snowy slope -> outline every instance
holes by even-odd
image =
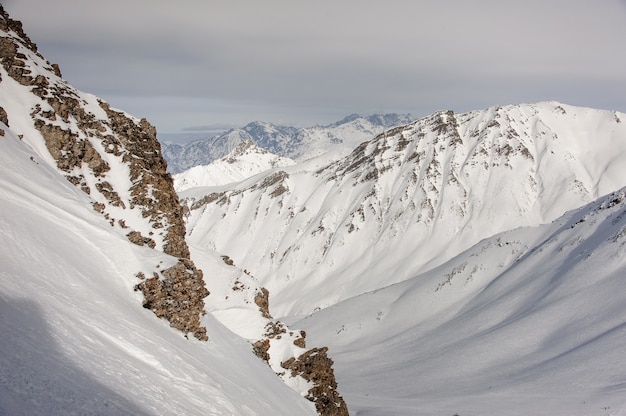
[[[327,344],[334,353],[337,376],[352,414],[367,415],[486,415],[624,415],[626,409],[626,281],[626,187],[545,225],[521,228],[488,238],[435,269],[397,284],[358,296],[330,307],[297,322],[310,336]]]
[[[248,140],[241,143],[226,156],[206,166],[196,166],[178,174],[174,175],[174,185],[177,193],[187,189],[202,186],[219,186],[241,181],[245,179],[268,170],[275,168],[290,166],[296,163],[290,159],[275,155],[259,147],[252,140]]]
[[[0,6],[0,139],[5,147],[0,172],[0,208],[3,238],[2,257],[2,330],[11,335],[3,345],[2,376],[0,380],[0,414],[275,414],[314,413],[319,406],[304,399],[316,400],[302,374],[287,372],[278,361],[306,351],[300,335],[271,334],[281,342],[272,342],[270,364],[281,370],[288,387],[255,354],[251,344],[268,335],[260,307],[245,310],[242,316],[259,324],[256,339],[241,338],[227,330],[204,306],[212,281],[221,289],[221,276],[233,274],[225,262],[207,263],[203,257],[204,273],[195,266],[186,242],[183,212],[156,138],[156,131],[147,120],[134,118],[92,95],[77,90],[64,80],[58,67],[48,62],[22,29],[21,23],[11,19]],[[332,383],[327,383],[325,391],[334,397],[327,405],[346,408]],[[38,333],[46,337],[47,345],[40,353],[36,347]],[[326,360],[326,373],[334,384],[331,360]],[[253,296],[263,289],[256,286],[245,294]],[[212,344],[197,345],[188,335]],[[218,258],[217,254],[204,251],[201,255]],[[250,393],[250,399],[238,399]]]
[[[173,173],[179,173],[195,166],[206,165],[231,153],[240,143],[250,140],[271,153],[299,161],[329,153],[328,157],[335,159],[348,153],[361,142],[369,139],[387,129],[413,121],[412,116],[395,114],[375,115],[364,117],[354,114],[330,125],[301,128],[282,126],[264,122],[252,122],[241,128],[231,130],[215,137],[183,143],[162,143],[163,154],[168,163],[168,169]]]
[[[179,262],[166,269],[155,270],[143,274],[144,279],[137,278],[138,289],[144,294],[143,305],[150,308],[158,316],[166,319],[175,327],[200,339],[207,339],[206,330],[199,322],[204,310],[204,299],[208,294],[201,272],[193,265],[185,238],[186,231],[181,206],[156,138],[156,130],[146,119],[138,119],[115,109],[94,95],[79,91],[62,78],[60,69],[46,60],[24,31],[20,22],[11,19],[0,6],[0,120],[17,136],[36,152],[38,159],[52,166],[70,182],[89,196],[92,208],[108,221],[114,232],[126,236],[129,241],[177,257]]]
[[[73,414],[96,415],[138,414],[165,415],[234,415],[315,414],[313,405],[291,390],[261,361],[252,355],[249,344],[223,327],[210,314],[202,318],[210,336],[209,343],[187,338],[141,306],[141,294],[133,291],[136,274],[170,266],[179,260],[159,252],[132,244],[92,208],[90,197],[71,184],[35,150],[0,123],[5,135],[0,137],[0,229],[3,243],[0,252],[0,333],[0,415],[50,415]],[[225,271],[216,266],[206,272],[217,275]]]
[[[308,313],[362,293],[402,281],[439,265],[485,238],[516,227],[549,222],[570,210],[626,185],[626,114],[570,106],[553,102],[492,108],[463,114],[440,112],[405,126],[390,130],[357,147],[351,154],[322,168],[304,163],[271,171],[229,186],[190,189],[181,193],[190,210],[187,224],[190,244],[212,249],[233,259],[237,265],[251,271],[273,296],[272,313],[277,316]]]

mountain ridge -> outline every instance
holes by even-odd
[[[0,228],[4,243],[0,253],[0,351],[0,414],[172,414],[313,415],[380,414],[603,414],[623,411],[626,286],[626,187],[626,114],[552,102],[510,105],[463,113],[446,110],[362,137],[365,130],[349,126],[344,137],[312,134],[295,141],[268,124],[254,124],[273,146],[298,154],[299,161],[283,160],[244,138],[245,129],[225,139],[232,152],[217,163],[233,167],[208,186],[202,177],[177,195],[152,126],[70,86],[0,6]],[[350,122],[371,122],[352,114]]]
[[[251,139],[260,147],[274,154],[299,161],[321,155],[330,151],[335,151],[341,154],[347,153],[355,146],[362,141],[370,138],[384,129],[393,127],[414,120],[410,114],[378,114],[362,117],[357,114],[352,114],[337,122],[324,126],[317,126],[302,128],[278,125],[266,122],[257,121],[249,123],[242,128],[232,129],[217,136],[181,144],[176,143],[162,142],[163,154],[168,162],[170,171],[174,174],[179,173],[196,166],[207,165],[227,155],[240,143]]]
[[[448,255],[452,255],[493,234],[517,226],[548,222],[569,210],[588,202],[623,185],[621,167],[626,161],[626,134],[621,113],[594,110],[552,102],[501,107],[460,114],[444,111],[383,133],[357,147],[350,155],[312,171],[297,166],[271,170],[260,176],[216,191],[193,189],[180,193],[191,213],[187,223],[194,243],[193,233],[199,233],[217,250],[228,255],[244,267],[253,271],[274,296],[274,305],[287,302],[276,310],[278,315],[294,313],[293,301],[304,286],[324,299],[342,299],[361,290],[374,290],[384,276],[392,275],[397,265],[378,260],[371,264],[366,260],[376,245],[376,252],[403,253],[408,264],[413,264],[416,272],[421,268],[434,266]],[[330,285],[324,276],[330,276],[332,269],[348,274],[343,286]],[[312,299],[300,301],[300,312],[307,313],[329,304],[318,304]],[[267,236],[263,246],[255,245],[261,235]],[[417,261],[411,253],[421,251]],[[609,162],[601,155],[612,154]],[[373,277],[357,279],[364,274]],[[403,280],[400,275],[391,281]],[[590,123],[595,130],[584,127]]]
[[[156,129],[145,119],[137,119],[111,107],[93,95],[81,93],[63,80],[57,66],[50,64],[37,50],[36,46],[25,34],[20,23],[13,20],[2,10],[3,34],[1,38],[0,57],[3,72],[0,87],[0,105],[5,123],[29,145],[38,151],[39,157],[61,170],[69,181],[91,196],[94,210],[101,213],[111,226],[126,234],[131,241],[141,245],[145,244],[180,259],[180,263],[167,270],[150,272],[148,278],[138,283],[138,288],[145,296],[144,306],[150,308],[159,316],[168,319],[174,327],[206,340],[206,331],[200,324],[204,298],[208,295],[200,271],[193,265],[185,238],[185,225],[182,219],[182,211],[156,137]],[[184,294],[171,288],[184,282],[191,289]]]
[[[240,181],[273,168],[278,168],[297,164],[293,160],[273,154],[257,145],[251,140],[244,140],[227,155],[205,166],[195,166],[183,172],[174,175],[175,191],[180,192],[190,188],[202,186],[221,186]]]
[[[619,414],[624,410],[621,351],[626,344],[626,323],[623,316],[626,263],[622,254],[626,245],[626,188],[622,188],[570,212],[550,223],[532,227],[521,227],[492,236],[439,266],[401,282],[350,298],[306,317],[294,318],[294,325],[301,327],[335,351],[336,372],[352,411],[367,414],[482,414],[493,412],[504,415],[517,415],[523,408],[525,413],[583,415],[605,412]],[[380,374],[387,374],[386,383],[380,383]]]
[[[31,260],[12,248],[3,259],[4,263],[15,265],[10,272],[2,272],[3,286],[13,293],[6,296],[32,299],[49,314],[57,307],[65,320],[77,326],[77,337],[74,341],[64,325],[53,322],[50,334],[63,340],[63,348],[78,350],[89,358],[98,353],[106,357],[93,366],[79,357],[75,361],[90,370],[86,373],[70,372],[76,376],[102,378],[108,387],[118,377],[127,377],[139,386],[121,394],[133,403],[145,403],[141,396],[146,393],[148,405],[156,409],[159,398],[149,393],[151,380],[132,374],[138,366],[150,375],[164,368],[160,361],[166,360],[171,373],[173,360],[151,347],[150,336],[171,341],[172,334],[163,330],[161,322],[146,324],[143,309],[149,310],[187,338],[191,334],[206,346],[185,347],[175,342],[174,352],[181,352],[191,364],[180,366],[209,387],[216,382],[198,373],[198,368],[223,383],[244,386],[227,389],[225,394],[211,388],[213,396],[201,397],[195,384],[186,391],[183,387],[169,388],[156,376],[157,389],[164,389],[194,402],[191,407],[176,399],[170,409],[173,414],[187,413],[186,408],[198,413],[198,402],[217,414],[230,412],[266,414],[273,408],[284,414],[311,414],[315,408],[319,414],[346,415],[347,410],[335,384],[331,359],[323,354],[324,360],[308,360],[306,368],[294,368],[288,374],[278,361],[284,384],[296,392],[287,394],[273,382],[266,393],[275,398],[285,394],[286,403],[264,402],[263,395],[244,401],[242,408],[234,402],[245,386],[254,383],[258,365],[252,371],[235,371],[233,376],[217,374],[198,362],[199,358],[214,346],[208,344],[207,325],[220,334],[216,345],[245,344],[247,348],[218,347],[229,366],[236,365],[236,357],[244,353],[243,361],[256,360],[253,340],[227,333],[208,312],[205,301],[209,293],[203,271],[196,267],[187,243],[183,208],[176,193],[153,126],[145,119],[139,119],[116,109],[94,95],[81,92],[62,79],[58,68],[47,61],[23,32],[21,24],[11,19],[0,6],[0,139],[7,153],[0,175],[3,217],[20,218],[15,200],[21,200],[22,191],[14,187],[15,169],[27,172],[30,178],[19,178],[34,209],[28,209],[26,221],[12,220],[5,226],[9,244],[23,248],[30,244],[41,259]],[[294,333],[286,335],[287,327],[274,319],[265,311],[268,300],[261,287],[254,286],[243,291],[252,296],[257,308],[244,311],[245,315],[261,326],[255,330],[261,336],[266,336],[266,323],[280,328],[271,341],[284,360],[305,360],[313,354],[305,349],[304,336]],[[19,342],[24,342],[28,351],[38,358],[30,364],[55,369],[33,344],[29,326],[17,328],[2,320],[3,328],[9,328],[19,344],[8,344],[7,359],[20,354]],[[8,397],[28,387],[29,379],[14,385],[10,377],[20,369],[7,363],[8,374],[1,374],[0,395]],[[53,189],[76,188],[67,201],[28,181],[42,179],[40,166],[51,173]],[[72,399],[71,388],[58,387],[59,397],[52,400],[59,414],[77,411],[63,401]],[[86,414],[123,412],[116,407],[106,410],[107,403],[95,400]],[[104,305],[123,310],[127,317],[114,312],[121,325],[105,322],[107,316]],[[10,156],[30,152],[29,162],[35,169],[22,169]],[[39,413],[45,412],[35,404],[45,396],[40,393],[20,396]],[[218,282],[226,267],[223,261],[219,266],[212,263],[210,280]],[[41,243],[34,239],[29,219],[42,230]],[[44,267],[50,267],[54,284],[46,285]],[[147,329],[136,336],[131,329],[138,321]],[[83,318],[96,329],[86,326],[79,320],[94,308],[97,315]],[[50,204],[54,213],[61,212],[61,219],[40,210]],[[50,382],[45,375],[31,382],[44,385]],[[49,294],[31,290],[37,286],[49,287]],[[128,368],[113,369],[113,362],[128,363]],[[85,278],[90,267],[94,269],[94,282]],[[24,411],[12,405],[7,411],[18,414]],[[185,386],[184,373],[174,378]],[[76,292],[76,299],[66,296],[67,290]],[[324,377],[310,380],[310,371]],[[268,373],[265,366],[258,377],[265,378]],[[209,404],[212,397],[218,399],[218,406]],[[108,346],[118,353],[104,354]],[[38,325],[42,318],[28,322]],[[63,304],[47,297],[63,299]],[[54,234],[61,236],[55,245]],[[129,243],[139,249],[128,249]],[[218,366],[224,373],[227,366]]]

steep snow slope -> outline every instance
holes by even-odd
[[[568,106],[553,102],[493,108],[462,114],[440,112],[405,126],[392,129],[360,145],[348,156],[322,168],[305,163],[273,170],[230,186],[190,189],[181,193],[190,210],[187,226],[190,244],[213,249],[232,258],[239,267],[250,270],[272,294],[272,313],[277,316],[307,313],[359,294],[395,283],[437,266],[486,237],[520,226],[549,222],[568,210],[578,207],[626,184],[626,114]]]
[[[192,263],[185,237],[186,232],[181,206],[156,138],[156,130],[146,119],[138,119],[118,110],[112,109],[107,103],[92,95],[79,91],[62,78],[58,66],[51,64],[38,52],[37,47],[24,32],[21,23],[10,18],[0,6],[0,120],[36,152],[38,158],[56,169],[69,181],[89,196],[93,208],[103,216],[117,232],[122,233],[133,243],[144,245],[180,259],[178,263],[167,269],[153,270],[144,281],[136,281],[145,296],[142,303],[152,309],[160,317],[166,318],[175,327],[200,339],[207,339],[206,330],[199,324],[204,305],[203,300],[208,294],[200,271]]]
[[[240,181],[273,168],[290,166],[296,163],[290,159],[275,155],[259,147],[252,140],[248,140],[241,143],[226,156],[206,166],[197,166],[178,174],[174,175],[174,185],[177,192],[180,192],[186,189],[202,186],[217,186],[224,185]]]
[[[395,114],[377,115],[362,117],[354,114],[328,126],[318,126],[303,128],[288,126],[281,126],[264,122],[253,122],[239,129],[234,129],[215,137],[181,144],[163,142],[163,154],[168,162],[168,169],[173,173],[178,173],[200,165],[207,165],[231,153],[240,143],[250,140],[254,142],[260,147],[274,154],[300,161],[328,153],[330,157],[336,159],[348,153],[358,144],[387,129],[413,121],[412,116]]]
[[[0,137],[0,233],[2,240],[0,251],[0,351],[0,415],[55,415],[68,414],[101,415],[137,414],[166,415],[206,415],[241,414],[274,415],[315,414],[313,405],[282,383],[265,364],[251,354],[249,344],[226,329],[210,315],[202,318],[210,336],[209,343],[187,338],[141,306],[141,294],[133,291],[136,273],[168,268],[179,260],[149,248],[136,246],[92,208],[90,197],[71,184],[36,151],[0,122],[4,135]],[[226,267],[215,266],[207,272],[214,274],[227,273]]]
[[[154,393],[149,386],[153,371],[149,365],[166,368],[175,384],[182,378],[188,387],[171,388],[171,394],[180,396],[158,414],[250,414],[289,414],[316,409],[323,415],[329,410],[341,410],[332,414],[346,414],[345,404],[336,389],[331,360],[318,353],[315,373],[325,375],[322,383],[296,368],[302,361],[301,354],[306,352],[303,333],[288,330],[266,312],[267,297],[262,287],[248,284],[239,300],[252,302],[254,308],[242,308],[241,318],[260,325],[254,332],[259,338],[241,339],[225,332],[212,316],[206,316],[205,299],[209,294],[204,282],[211,280],[219,290],[234,272],[222,261],[206,263],[206,257],[221,259],[217,253],[202,251],[205,274],[194,266],[185,237],[184,214],[156,138],[156,131],[145,118],[140,120],[113,108],[98,98],[77,90],[62,78],[58,67],[49,63],[23,31],[21,23],[11,19],[0,4],[0,136],[31,155],[18,158],[8,147],[7,162],[15,158],[19,163],[4,163],[7,203],[2,208],[2,218],[11,219],[2,231],[9,236],[2,241],[13,247],[3,252],[2,262],[13,265],[2,272],[2,287],[25,300],[23,306],[8,302],[3,326],[19,343],[6,342],[0,413],[21,414],[57,414],[84,413],[99,414],[139,413],[144,402],[153,410],[159,406],[161,382],[156,380]],[[49,411],[45,411],[46,386],[68,378],[62,368],[75,362],[87,369],[81,380],[103,372],[108,376],[96,376],[112,386],[115,378],[128,379],[112,390],[124,392],[124,385],[136,379],[146,379],[122,396],[132,411],[109,405],[107,393],[91,402],[88,396],[99,388],[96,382],[82,389],[77,382],[57,389],[60,397],[51,402]],[[163,324],[156,317],[167,319],[171,326],[202,341],[208,341],[207,328],[216,330],[219,342],[203,347],[179,347],[154,330]],[[261,361],[252,352],[265,359],[297,393],[274,392],[263,398],[265,389],[246,388],[256,382],[265,383],[264,376],[254,377]],[[38,331],[49,333],[51,338],[62,338],[63,348],[78,351],[78,358],[62,362],[48,360],[48,349],[37,355],[32,346]],[[8,317],[19,317],[20,313],[36,313],[43,307],[46,324],[56,307],[60,318],[71,326],[15,326]],[[225,357],[225,364],[214,366],[215,372],[233,371],[233,376],[208,373],[205,361],[195,370],[197,362],[212,357],[202,352],[215,347],[213,357]],[[14,181],[11,171],[23,172],[23,163],[39,166],[52,177],[40,189],[37,184],[42,172],[30,172]],[[99,328],[99,333],[79,332],[75,343],[56,333],[68,334],[75,321]],[[144,307],[154,312],[152,325],[140,324],[145,330],[131,334],[137,313],[145,313]],[[86,363],[102,354],[112,343],[126,351],[91,366]],[[21,364],[27,372],[21,376],[19,365],[21,339],[27,352],[37,358]],[[157,357],[144,340],[154,338],[168,347]],[[210,390],[221,383],[236,383],[238,387],[211,395]],[[229,370],[229,366],[252,361],[256,362],[250,371]],[[271,403],[285,393],[297,403]],[[149,364],[141,367],[126,358],[126,352]],[[43,378],[34,373],[34,365],[50,370]],[[248,400],[234,401],[242,392],[259,396]],[[179,359],[189,362],[178,366],[178,372],[170,371]],[[295,363],[288,372],[280,360]],[[36,383],[34,392],[20,392]],[[127,368],[118,369],[113,363],[128,364]],[[35,253],[35,262],[22,253]],[[112,339],[104,348],[100,339]],[[41,284],[49,274],[53,282]],[[93,309],[98,317],[85,316]],[[17,204],[28,206],[21,213]],[[75,387],[81,397],[71,394]],[[120,281],[127,285],[118,291]],[[36,318],[25,320],[35,325]],[[40,214],[48,209],[53,215]],[[261,364],[265,375],[269,368]],[[301,395],[316,403],[307,403]]]
[[[296,322],[311,336],[327,344],[334,353],[337,376],[352,414],[367,415],[487,415],[626,415],[626,363],[623,358],[626,343],[626,187],[616,192],[545,225],[521,228],[488,238],[435,269],[402,282],[342,302]]]

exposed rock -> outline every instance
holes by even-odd
[[[280,321],[269,321],[265,328],[266,330],[265,334],[269,339],[278,338],[280,339],[282,334],[285,334],[287,331],[284,324]]]
[[[266,362],[269,362],[270,357],[269,353],[270,343],[269,339],[262,339],[264,340],[259,340],[254,343],[253,346],[253,350],[254,354]]]
[[[323,416],[343,416],[348,415],[347,405],[337,391],[337,386],[332,368],[333,362],[327,355],[327,347],[321,348],[314,348],[306,352],[297,358],[292,358],[280,364],[285,370],[290,370],[293,377],[300,375],[305,379],[313,383],[313,387],[309,391],[306,397],[315,403],[316,409],[319,414]]]
[[[106,197],[106,199],[110,202],[112,206],[119,206],[125,209],[125,205],[119,196],[119,194],[114,190],[112,186],[108,181],[103,181],[105,182],[100,182],[95,185],[97,190]]]
[[[266,288],[262,287],[256,294],[254,299],[255,303],[259,308],[264,318],[273,319],[269,311],[269,292]]]
[[[230,266],[234,266],[234,262],[233,261],[229,256],[225,255],[223,255],[222,258],[225,264],[229,265]]]
[[[8,116],[6,112],[3,107],[0,106],[0,122],[4,123],[7,126],[9,126]]]
[[[156,129],[145,119],[138,120],[93,97],[82,94],[62,79],[58,66],[50,63],[38,52],[36,46],[23,31],[21,23],[11,19],[0,4],[0,29],[7,35],[0,37],[0,62],[10,77],[31,91],[35,102],[30,114],[35,128],[41,133],[48,151],[68,180],[93,198],[93,208],[113,225],[128,228],[125,221],[132,216],[134,224],[139,217],[163,237],[156,240],[142,236],[137,230],[126,233],[130,241],[160,250],[179,259],[176,265],[150,279],[143,280],[137,287],[145,296],[144,307],[151,309],[158,316],[168,319],[171,325],[186,333],[191,332],[199,339],[207,340],[206,329],[200,326],[200,317],[204,312],[204,299],[209,293],[204,284],[202,272],[196,269],[190,258],[189,249],[185,241],[185,226],[181,207],[156,136]],[[108,178],[113,166],[129,170],[129,186]],[[122,213],[116,210],[114,219],[108,210],[110,206],[125,209]],[[0,108],[0,121],[8,123],[7,112]]]
[[[162,272],[162,277],[155,273],[154,277],[144,280],[136,286],[136,290],[141,290],[144,295],[143,307],[152,310],[157,316],[167,319],[173,327],[185,333],[192,333],[198,340],[207,341],[206,328],[200,325],[200,317],[204,315],[204,298],[210,294],[204,284],[202,271],[195,268],[190,260],[181,260],[176,265]]]
[[[152,239],[148,237],[144,237],[140,232],[136,231],[132,231],[127,234],[127,239],[128,237],[129,241],[140,246],[148,245],[151,248],[155,248],[156,244],[153,239]]]
[[[306,336],[306,332],[303,330],[301,330],[300,333],[300,337],[296,338],[293,342],[293,344],[301,348],[306,348],[306,342],[305,340]]]

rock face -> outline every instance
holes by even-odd
[[[306,332],[291,327],[271,316],[271,293],[267,288],[263,287],[249,270],[240,268],[229,256],[224,255],[220,258],[227,266],[220,275],[220,279],[212,280],[212,289],[214,293],[207,302],[207,308],[213,315],[236,333],[250,342],[253,353],[262,360],[284,381],[301,395],[314,403],[320,415],[347,415],[347,407],[337,390],[337,385],[332,367],[333,361],[327,357],[327,347],[307,349]],[[236,309],[236,315],[230,312]]]
[[[156,136],[156,129],[145,119],[136,119],[121,111],[112,109],[109,105],[96,97],[78,91],[61,78],[61,73],[57,65],[51,64],[38,52],[37,47],[23,31],[21,23],[10,18],[0,5],[0,97],[0,120],[6,124],[13,119],[26,119],[16,129],[32,147],[39,150],[43,157],[65,174],[68,180],[93,198],[94,209],[134,243],[147,246],[178,258],[179,262],[168,270],[154,271],[153,277],[140,282],[136,287],[145,294],[144,307],[153,310],[156,315],[168,319],[173,327],[194,334],[198,339],[207,340],[206,330],[200,324],[200,317],[204,309],[204,299],[208,294],[201,271],[193,265],[185,238],[185,227],[182,210]],[[28,99],[18,100],[11,96],[17,91]]]
[[[291,358],[280,365],[287,370],[291,370],[292,376],[299,375],[313,383],[313,387],[308,391],[307,398],[315,403],[316,409],[320,415],[337,416],[343,416],[348,415],[347,406],[337,391],[337,385],[332,367],[333,361],[327,355],[328,347],[314,348],[306,352],[297,358]]]

